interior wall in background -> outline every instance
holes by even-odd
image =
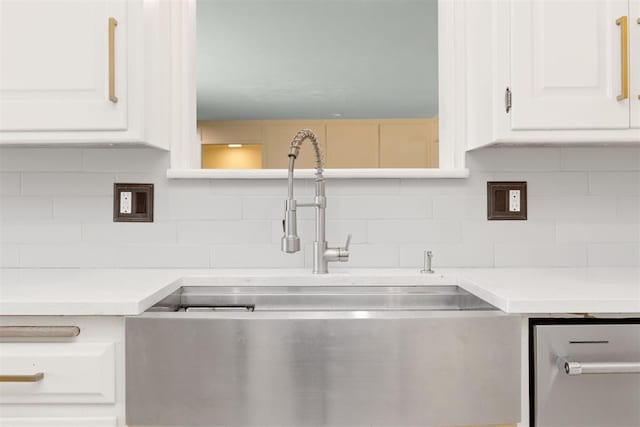
[[[640,148],[487,148],[467,154],[467,163],[471,171],[470,179],[411,179],[327,180],[327,227],[329,241],[340,244],[347,233],[353,233],[352,261],[339,267],[420,267],[423,249],[435,251],[434,267],[527,267],[640,266]],[[310,267],[313,235],[313,211],[301,209],[299,216],[303,251],[294,255],[280,253],[281,222],[286,191],[286,180],[166,180],[169,153],[148,149],[89,149],[1,148],[0,153],[0,259],[3,267],[92,267],[121,268],[216,267],[247,268],[272,267]],[[112,190],[115,182],[155,183],[155,223],[112,223]],[[486,184],[488,180],[528,180],[528,221],[486,221]],[[298,180],[296,193],[301,201],[313,197],[312,181]]]
[[[414,118],[434,116],[438,111],[438,0],[316,1],[282,0],[199,0],[196,7],[197,23],[197,110],[199,120],[304,119],[341,117],[346,118]]]

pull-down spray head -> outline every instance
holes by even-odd
[[[283,230],[284,234],[281,240],[281,247],[283,252],[288,253],[294,253],[300,251],[300,239],[297,233],[297,205],[296,200],[288,199],[285,203],[285,217],[283,220]]]
[[[291,142],[288,155],[289,160],[288,165],[288,197],[285,203],[285,216],[283,222],[283,230],[284,234],[281,240],[281,248],[283,252],[290,253],[294,253],[300,251],[300,239],[297,233],[297,202],[294,198],[293,191],[293,173],[295,166],[295,161],[299,154],[300,148],[303,142],[308,139],[311,141],[315,153],[316,175],[316,183],[322,187],[324,183],[321,152],[317,138],[313,131],[307,129],[303,129],[294,136]],[[321,192],[324,193],[323,187]]]

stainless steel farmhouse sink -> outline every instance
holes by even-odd
[[[183,287],[142,314],[126,318],[126,421],[129,426],[429,426],[514,423],[520,420],[520,322],[456,286],[401,286],[211,286]]]

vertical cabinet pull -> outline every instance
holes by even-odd
[[[616,25],[621,27],[621,94],[617,96],[617,100],[621,101],[629,97],[628,52],[628,20],[626,16],[622,16],[616,20]]]
[[[637,19],[637,24],[640,25],[640,18]],[[640,94],[638,94],[638,98],[640,101]]]
[[[115,29],[117,25],[117,21],[114,17],[110,17],[108,23],[108,65],[109,71],[108,75],[109,83],[108,81],[109,89],[109,100],[114,103],[118,103],[118,99],[115,93]]]

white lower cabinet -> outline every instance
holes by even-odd
[[[0,427],[107,427],[124,426],[124,322],[121,317],[39,317],[6,316],[0,318]],[[79,331],[77,336],[70,331]]]
[[[5,403],[115,403],[115,342],[105,343],[0,343],[0,375],[5,375],[4,372],[24,377],[15,377],[16,381],[0,382],[0,399]],[[19,382],[25,378],[36,380],[32,382]]]

